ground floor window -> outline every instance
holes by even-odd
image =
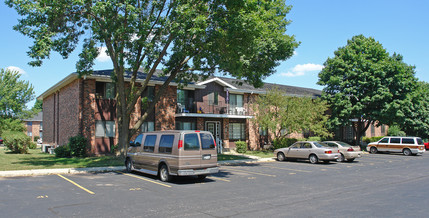
[[[176,130],[195,130],[196,128],[196,123],[194,122],[185,122],[177,121],[176,124]]]
[[[95,131],[96,137],[115,137],[115,121],[109,121],[97,120],[96,123],[96,127]]]
[[[234,140],[245,140],[245,123],[230,123],[229,126],[229,139]]]
[[[154,122],[144,122],[141,127],[141,131],[142,130],[141,132],[146,132],[154,131]]]

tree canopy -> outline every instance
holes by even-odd
[[[253,110],[257,112],[253,119],[258,125],[261,128],[269,130],[277,138],[285,137],[293,133],[301,133],[304,131],[309,131],[318,136],[329,136],[330,134],[326,127],[326,123],[329,117],[326,113],[328,109],[326,102],[320,99],[314,99],[310,97],[306,97],[302,96],[298,97],[294,96],[289,96],[283,91],[276,88],[270,90],[266,93],[257,97],[253,105]]]
[[[403,57],[398,54],[389,55],[382,45],[373,38],[360,35],[352,37],[348,42],[346,46],[340,48],[334,52],[334,57],[328,58],[324,64],[324,68],[319,74],[319,79],[318,84],[324,86],[322,98],[328,101],[331,106],[332,114],[330,121],[331,126],[341,126],[350,125],[352,119],[357,121],[353,128],[359,142],[361,136],[371,124],[386,124],[401,123],[405,119],[406,107],[410,104],[410,100],[407,96],[412,92],[415,87],[416,81],[414,67],[410,66],[403,62]]]
[[[21,75],[15,71],[0,69],[0,118],[17,118],[22,115],[26,108],[26,103],[27,103],[34,99],[34,92],[33,87],[28,81],[20,80]]]
[[[414,91],[409,94],[410,104],[406,105],[405,118],[403,123],[401,123],[402,128],[408,135],[417,136],[424,138],[429,138],[429,84],[426,82],[419,81]]]
[[[216,72],[242,79],[256,86],[262,85],[262,80],[273,73],[279,62],[292,56],[294,50],[299,44],[294,37],[286,34],[286,26],[291,22],[285,18],[291,8],[282,0],[147,0],[140,1],[132,0],[85,1],[81,0],[48,1],[44,0],[22,1],[18,0],[5,0],[7,5],[16,9],[22,18],[14,29],[35,40],[28,55],[35,60],[29,63],[34,66],[40,66],[43,60],[49,58],[51,51],[56,51],[66,58],[83,41],[83,47],[76,65],[77,71],[82,75],[90,73],[101,47],[105,47],[114,67],[112,78],[116,88],[119,146],[123,154],[130,137],[141,125],[171,81],[185,84],[202,76],[212,75]],[[156,69],[163,69],[163,75],[168,78],[159,90],[147,111],[129,133],[130,115]],[[125,90],[124,74],[128,69],[131,73],[130,88]],[[136,83],[137,73],[139,69],[148,75],[145,81]]]

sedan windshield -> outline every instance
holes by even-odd
[[[321,142],[316,142],[312,143],[317,147],[320,147],[318,148],[323,147],[329,147],[327,145]]]

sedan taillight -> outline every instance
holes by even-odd
[[[346,151],[353,151],[355,150],[351,147]]]
[[[332,154],[332,150],[326,150],[325,153],[328,154]]]

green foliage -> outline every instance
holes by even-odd
[[[403,131],[401,129],[398,125],[391,125],[393,126],[389,126],[388,133],[386,133],[390,136],[406,136],[406,133]]]
[[[298,141],[298,139],[292,138],[277,138],[273,140],[273,145],[274,149],[277,149],[291,146],[294,143]]]
[[[26,129],[22,121],[22,120],[14,118],[6,118],[4,119],[0,118],[0,131],[7,131],[22,132],[26,131]]]
[[[38,139],[40,139],[40,136],[34,136],[34,142],[37,142]]]
[[[38,112],[42,111],[43,109],[43,101],[39,99],[37,99],[32,109],[33,111]]]
[[[409,94],[409,99],[411,103],[407,105],[403,105],[406,109],[405,113],[405,117],[406,117],[404,121],[401,125],[404,131],[409,135],[416,136],[424,138],[429,138],[429,83],[425,82],[418,82],[416,89],[413,90],[413,92]]]
[[[29,147],[29,149],[36,149],[37,148],[37,144],[34,142],[30,142]]]
[[[377,136],[375,137],[363,137],[362,141],[368,144],[368,143],[375,142],[376,142],[383,138],[385,136]]]
[[[314,137],[310,137],[309,136],[308,141],[322,141],[322,138],[317,136],[312,136]]]
[[[49,58],[51,51],[56,51],[66,59],[78,45],[83,45],[76,67],[80,75],[90,74],[95,59],[104,47],[112,62],[114,70],[111,76],[117,91],[116,99],[118,103],[117,112],[120,151],[124,154],[126,145],[130,138],[140,127],[171,81],[176,81],[181,87],[188,82],[212,75],[217,72],[245,80],[255,86],[261,86],[263,79],[275,72],[275,68],[279,63],[291,57],[294,50],[299,44],[294,37],[286,34],[286,27],[291,22],[285,18],[291,9],[283,0],[266,0],[256,1],[252,0],[228,1],[220,0],[136,1],[132,0],[116,1],[59,1],[39,2],[15,0],[6,0],[5,4],[15,9],[22,16],[14,29],[33,39],[34,43],[28,54],[34,60],[29,64],[33,66],[40,66],[44,60]],[[156,69],[162,68],[162,75],[168,78],[140,120],[129,131],[130,121],[129,117],[136,103]],[[146,81],[139,88],[136,82],[136,76],[139,69],[148,75]],[[131,74],[130,89],[125,89],[124,73]]]
[[[71,151],[69,146],[68,145],[64,145],[62,146],[58,146],[58,147],[54,149],[55,155],[56,157],[61,158],[67,158],[71,157]]]
[[[390,56],[380,43],[371,37],[367,38],[362,35],[352,37],[348,42],[346,46],[340,48],[334,52],[335,56],[326,60],[323,70],[319,74],[319,79],[318,84],[324,86],[322,98],[328,101],[331,106],[332,114],[330,121],[331,126],[340,126],[351,124],[350,119],[357,119],[359,128],[356,134],[358,139],[363,134],[370,125],[377,121],[381,124],[391,124],[396,122],[403,123],[407,109],[403,106],[411,105],[408,95],[415,88],[416,80],[414,73],[415,67],[404,64],[402,55],[394,54]]]
[[[235,143],[236,147],[236,151],[239,153],[245,153],[247,150],[247,143],[243,141],[236,141]]]
[[[70,137],[69,140],[68,146],[70,149],[71,155],[74,157],[86,157],[88,148],[87,140],[85,137],[78,135],[79,136]]]
[[[258,112],[255,117],[254,115],[253,121],[259,125],[259,127],[266,129],[275,134],[275,138],[287,137],[289,134],[305,130],[313,132],[315,135],[326,136],[330,136],[330,134],[326,127],[326,123],[329,117],[325,113],[328,109],[326,102],[319,99],[313,99],[309,97],[293,97],[275,88],[268,91],[265,95],[261,95],[257,97],[253,105],[253,110]]]
[[[15,71],[0,69],[0,117],[8,118],[13,117],[17,117],[23,112],[26,107],[25,104],[29,102],[34,99],[34,95],[33,86],[26,81],[19,80],[21,75]]]
[[[4,131],[2,134],[4,141],[5,146],[14,153],[17,153],[24,154],[28,153],[28,149],[30,146],[31,140],[32,139],[25,134],[26,133],[14,131]]]

